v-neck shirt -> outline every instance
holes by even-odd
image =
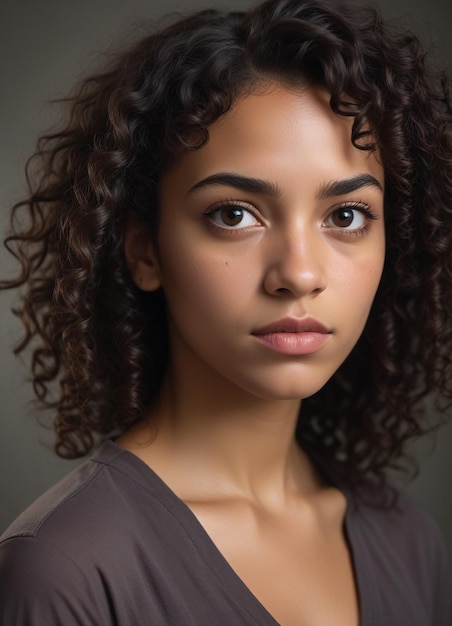
[[[279,626],[277,622],[231,567],[190,509],[153,470],[133,454],[111,441],[105,441],[91,458],[43,495],[16,520],[0,538],[0,623],[4,626],[191,626]],[[396,507],[389,509],[363,504],[346,491],[347,505],[344,528],[352,559],[360,606],[360,626],[452,626],[452,587],[446,548],[435,523],[407,498],[401,496]]]

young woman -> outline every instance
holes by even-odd
[[[430,69],[415,36],[389,28],[373,10],[319,0],[271,0],[246,13],[199,12],[147,38],[121,55],[104,73],[87,79],[71,97],[68,123],[42,140],[29,168],[30,196],[15,207],[16,227],[6,244],[21,263],[21,274],[3,287],[24,287],[20,316],[26,329],[19,351],[31,343],[33,381],[37,397],[55,410],[56,451],[62,456],[77,457],[97,448],[92,458],[34,503],[3,535],[0,546],[0,621],[3,626],[221,625],[449,626],[452,620],[446,551],[432,520],[388,486],[385,471],[404,462],[406,443],[432,426],[423,415],[424,399],[433,391],[444,411],[451,402],[452,195],[451,109],[445,78]]]

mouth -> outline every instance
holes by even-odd
[[[252,332],[253,335],[262,335],[276,333],[310,333],[331,334],[333,329],[329,329],[319,321],[311,317],[295,318],[287,317],[271,323]]]
[[[314,354],[324,346],[332,335],[333,331],[317,320],[309,317],[299,318],[284,318],[271,323],[252,332],[252,335],[264,345],[274,351],[279,353],[293,355],[303,355]]]

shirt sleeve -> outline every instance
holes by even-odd
[[[25,536],[7,539],[0,546],[0,625],[5,626],[90,626],[103,626],[111,623],[107,615],[103,615],[94,592],[81,569],[65,554],[50,544],[34,537]]]

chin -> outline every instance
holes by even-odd
[[[308,380],[302,375],[295,380],[286,379],[278,384],[276,380],[269,381],[267,385],[260,384],[252,389],[248,388],[249,392],[263,399],[277,401],[302,400],[311,397],[321,390],[331,377],[314,380]]]

